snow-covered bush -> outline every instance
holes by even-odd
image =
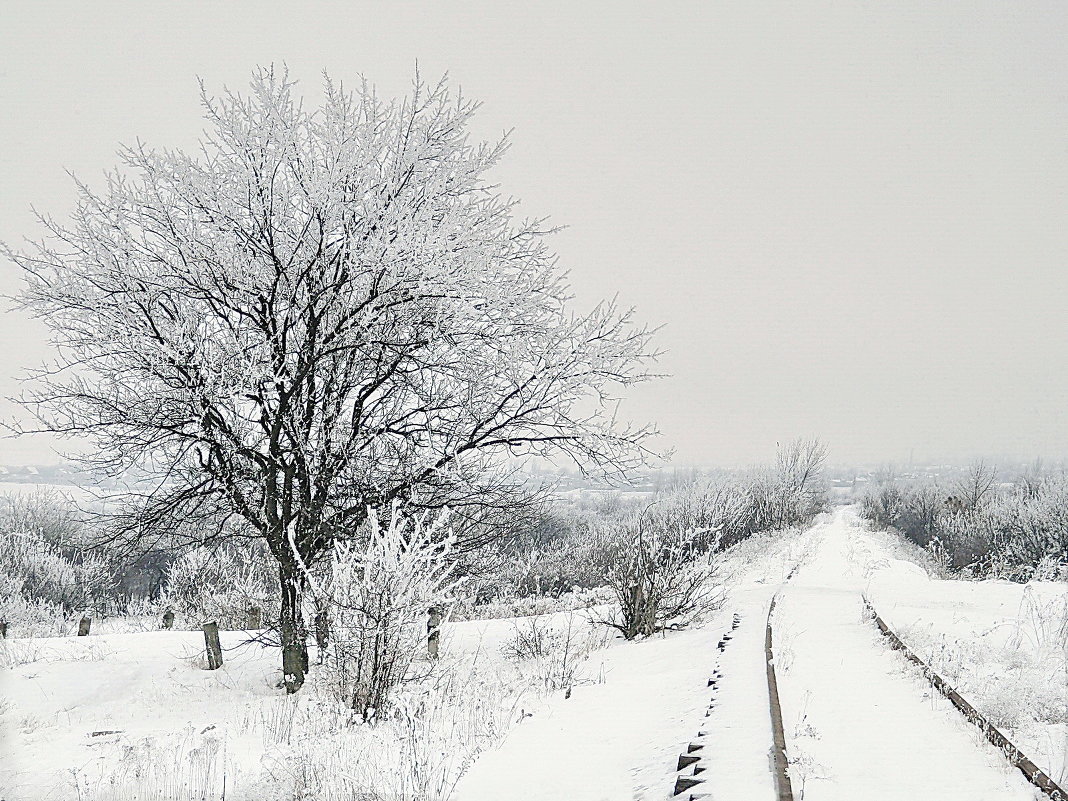
[[[554,647],[559,637],[558,633],[550,626],[548,622],[537,617],[530,617],[512,622],[513,629],[510,638],[501,646],[501,650],[506,659],[514,661],[546,657]]]
[[[536,698],[512,668],[482,654],[473,653],[453,658],[443,657],[430,674],[408,683],[393,694],[390,714],[377,718],[374,727],[350,725],[348,714],[336,715],[337,707],[323,707],[314,694],[269,699],[268,703],[281,709],[283,744],[269,750],[262,761],[268,774],[261,786],[249,788],[265,801],[290,801],[297,798],[324,801],[415,799],[422,801],[449,801],[458,781],[480,753],[499,744],[510,729],[521,720],[524,698]]]
[[[779,449],[777,467],[736,473],[718,472],[660,494],[645,516],[650,526],[661,531],[673,531],[678,538],[689,532],[694,539],[688,547],[700,551],[727,547],[759,532],[784,529],[810,523],[815,516],[826,508],[827,494],[822,472],[826,452],[820,441],[799,439]]]
[[[570,611],[565,614],[521,619],[514,622],[512,634],[501,646],[501,654],[520,669],[540,690],[548,692],[570,688],[579,683],[590,680],[588,676],[581,675],[581,669],[593,651],[606,645],[607,630],[600,627],[596,630],[590,629],[597,619],[589,614]]]
[[[450,620],[458,621],[528,617],[553,613],[588,609],[594,606],[611,603],[613,596],[611,590],[606,585],[589,590],[578,588],[555,597],[533,595],[521,597],[499,597],[495,600],[487,603],[474,603],[470,597],[459,599],[451,606]]]
[[[819,440],[800,438],[779,448],[776,467],[752,471],[738,480],[747,501],[736,529],[722,528],[721,533],[724,544],[731,544],[761,531],[782,529],[810,523],[815,516],[826,508],[827,500],[826,484],[823,478],[823,467],[826,456],[826,449]]]
[[[365,542],[335,542],[330,558],[328,579],[319,587],[319,594],[329,601],[330,619],[330,642],[322,658],[338,696],[366,721],[383,710],[393,689],[406,677],[417,654],[426,651],[428,609],[446,607],[458,585],[453,552],[456,537],[448,530],[446,512],[433,517],[427,512],[410,516],[399,504],[393,504],[387,524],[380,523],[377,514],[370,514]]]
[[[223,629],[243,629],[247,627],[249,613],[252,608],[260,609],[264,621],[277,620],[279,605],[277,580],[271,570],[271,563],[258,546],[239,547],[229,545],[212,548],[202,546],[191,549],[173,562],[167,572],[163,593],[154,605],[158,612],[169,608],[175,613],[178,626],[195,628],[208,621],[217,621]]]
[[[69,613],[59,606],[39,600],[28,599],[21,592],[17,585],[9,584],[6,576],[0,574],[0,621],[8,624],[7,637],[44,637],[61,636],[69,633],[73,625]]]
[[[998,493],[982,510],[978,526],[986,538],[990,540],[995,558],[1004,571],[1017,570],[1021,578],[1028,579],[1040,565],[1045,573],[1056,572],[1057,566],[1068,565],[1068,476],[1058,475],[1049,477],[1030,486],[1015,486],[1011,490]]]
[[[528,533],[482,556],[487,565],[482,568],[476,604],[486,605],[532,596],[561,597],[564,593],[605,587],[618,564],[619,532],[634,521],[639,501],[647,508],[644,515],[648,525],[675,538],[693,536],[686,548],[692,553],[727,547],[759,532],[806,525],[826,506],[826,491],[822,476],[823,448],[816,441],[798,441],[781,450],[778,467],[740,472],[717,471],[678,483],[658,491],[651,506],[647,496],[637,496],[640,501],[617,495],[602,496],[595,507],[575,505],[561,499],[541,513],[538,523]]]
[[[862,513],[878,527],[895,529],[908,539],[927,548],[948,568],[975,576],[996,576],[1026,581],[1037,574],[1056,576],[1068,567],[1068,476],[1056,474],[1000,486],[994,486],[991,471],[982,463],[976,463],[961,480],[947,489],[935,483],[908,483],[887,479],[871,488],[861,503]]]
[[[26,632],[42,633],[42,627],[50,631],[62,627],[61,621],[67,616],[77,613],[106,613],[113,607],[111,567],[106,560],[91,553],[82,553],[69,557],[64,555],[58,546],[42,538],[39,534],[14,531],[0,531],[0,618],[15,627],[26,627]]]
[[[869,484],[866,491],[860,498],[860,507],[862,516],[870,520],[875,527],[882,529],[893,527],[900,514],[902,501],[900,486],[892,473],[883,472],[876,475],[874,481]]]
[[[702,551],[698,548],[710,533],[701,529],[682,530],[662,527],[640,515],[619,530],[616,542],[615,560],[609,575],[609,585],[614,593],[618,615],[603,615],[599,621],[618,630],[627,639],[685,627],[722,603],[724,595],[714,557],[717,547],[715,542]]]
[[[610,566],[613,542],[605,526],[598,521],[587,517],[564,518],[565,531],[560,536],[524,552],[508,554],[509,563],[500,565],[509,580],[497,597],[512,595],[516,597],[541,596],[558,597],[568,592],[604,586]]]
[[[50,487],[40,487],[31,492],[0,495],[0,530],[20,532],[54,546],[76,544],[82,528],[81,517],[73,500],[58,489]]]

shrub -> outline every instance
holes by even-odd
[[[659,493],[644,514],[647,525],[674,538],[688,537],[687,552],[696,553],[728,547],[758,532],[808,524],[826,505],[826,488],[821,476],[825,449],[816,441],[799,440],[781,449],[778,468],[738,472],[719,471],[680,482]],[[558,597],[567,592],[597,588],[612,583],[611,573],[618,568],[620,532],[636,520],[636,502],[617,495],[600,497],[595,508],[560,500],[542,513],[537,525],[502,548],[481,552],[482,565],[468,567],[473,574],[484,576],[475,599],[477,603],[539,595]]]
[[[84,553],[69,557],[64,555],[58,546],[42,538],[41,534],[2,530],[0,534],[0,618],[17,625],[38,625],[49,619],[87,611],[101,614],[112,610],[112,574],[109,564],[103,559],[92,554]]]
[[[621,632],[626,640],[666,630],[683,628],[720,605],[723,599],[723,590],[714,561],[715,544],[700,553],[696,548],[706,533],[701,528],[684,531],[660,528],[640,515],[620,530],[615,552],[616,558],[608,578],[618,606],[618,617],[600,617],[601,622]]]
[[[331,641],[322,658],[338,694],[362,719],[369,720],[386,706],[390,693],[406,676],[415,656],[425,642],[427,611],[432,607],[444,607],[457,587],[453,549],[456,537],[446,527],[447,513],[431,519],[428,513],[409,517],[397,503],[393,505],[387,525],[380,524],[376,514],[369,515],[368,536],[363,544],[336,541],[331,555],[328,580],[319,586],[319,594],[329,602]]]
[[[593,651],[605,645],[605,629],[600,629],[601,637],[590,629],[593,620],[587,615],[578,616],[572,611],[563,616],[533,617],[514,622],[512,635],[500,648],[505,658],[514,663],[543,691],[567,689],[588,680],[580,674],[581,668]]]
[[[53,546],[68,546],[76,544],[82,529],[80,515],[71,498],[56,489],[40,487],[26,494],[10,494],[0,498],[0,530],[20,532]]]
[[[996,576],[1025,581],[1035,576],[1037,570],[1046,575],[1057,575],[1068,562],[1068,477],[1062,474],[1037,478],[1033,476],[1017,484],[997,487],[993,486],[992,469],[981,462],[970,468],[965,478],[954,486],[955,495],[949,494],[937,484],[902,483],[889,478],[872,487],[861,503],[862,513],[879,527],[895,529],[908,539],[929,549],[948,568],[975,576]]]
[[[514,622],[512,636],[501,646],[501,650],[506,659],[513,661],[541,658],[548,656],[557,645],[561,636],[544,620],[537,617],[530,617]]]
[[[159,611],[169,608],[175,612],[179,626],[196,627],[207,621],[217,621],[223,629],[242,629],[246,628],[250,607],[260,608],[265,620],[277,620],[279,607],[278,584],[271,570],[271,563],[258,546],[247,547],[223,546],[212,548],[200,546],[188,551],[172,563],[167,572],[163,593],[154,605]]]

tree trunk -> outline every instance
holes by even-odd
[[[281,591],[281,604],[280,627],[284,681],[287,692],[291,694],[297,692],[303,684],[308,668],[308,655],[306,641],[306,632],[301,611],[301,579],[296,565],[287,561],[281,561],[279,570]]]

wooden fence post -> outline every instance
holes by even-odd
[[[78,636],[89,636],[91,625],[92,620],[90,616],[84,614],[79,623]]]
[[[315,639],[319,654],[320,663],[322,663],[325,652],[329,644],[330,636],[330,624],[329,607],[324,601],[316,612],[314,620],[315,624]]]
[[[427,624],[428,636],[428,654],[431,659],[437,659],[440,636],[441,613],[438,608],[431,606],[428,611],[429,619]]]
[[[223,660],[218,624],[217,622],[209,622],[202,625],[205,639],[208,665],[208,670],[215,670],[222,666]]]

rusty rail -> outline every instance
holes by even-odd
[[[1068,801],[1068,793],[1059,786],[1001,732],[980,712],[967,701],[930,666],[916,655],[885,622],[879,615],[867,597],[863,597],[864,604],[880,631],[889,641],[893,649],[902,651],[904,657],[920,668],[924,675],[939,692],[944,696],[974,725],[981,730],[987,740],[1001,751],[1012,765],[1018,768],[1027,780],[1055,801]]]
[[[775,783],[777,801],[793,801],[793,792],[789,773],[784,730],[774,663],[773,640],[771,620],[778,596],[772,597],[767,620],[765,642],[765,650],[770,713],[773,738],[771,753],[772,770]]]

